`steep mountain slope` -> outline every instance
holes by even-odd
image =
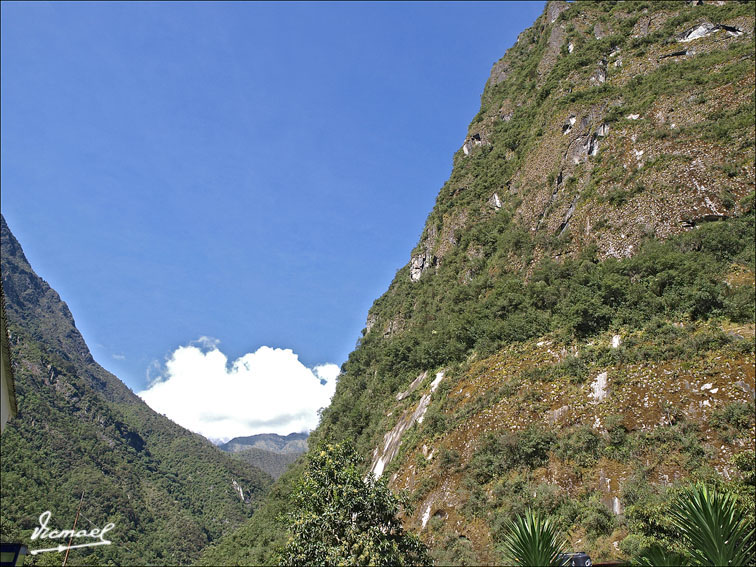
[[[505,522],[531,506],[553,517],[575,547],[590,552],[594,559],[630,558],[652,541],[670,536],[665,508],[680,483],[693,477],[727,485],[753,511],[754,375],[754,4],[735,2],[550,2],[543,13],[494,67],[482,95],[482,103],[408,264],[398,271],[387,292],[371,307],[360,343],[344,365],[334,397],[310,443],[352,440],[365,458],[365,469],[389,477],[392,488],[409,490],[416,509],[404,519],[408,528],[419,532],[441,564],[499,563],[498,545]],[[201,564],[271,562],[271,551],[285,537],[275,519],[287,506],[287,496],[301,469],[296,466],[279,479],[259,513],[245,526],[205,551]]]
[[[307,451],[307,433],[292,433],[286,436],[274,434],[261,434],[244,437],[238,437],[218,446],[221,450],[231,453],[236,457],[268,473],[275,479],[279,478],[297,459],[301,455]]]
[[[2,273],[19,412],[2,434],[0,449],[2,464],[2,538],[28,541],[42,511],[52,511],[51,527],[68,528],[72,523],[83,491],[82,522],[86,530],[113,522],[112,545],[71,552],[70,564],[185,564],[191,562],[203,547],[250,517],[271,481],[267,474],[221,452],[209,442],[155,413],[123,384],[94,361],[65,303],[49,285],[35,274],[2,217],[1,221]],[[36,561],[51,559],[41,554]],[[29,549],[43,548],[36,542]]]

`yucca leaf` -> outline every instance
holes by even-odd
[[[501,545],[507,564],[526,566],[562,567],[568,560],[560,555],[564,552],[565,542],[552,522],[548,519],[544,519],[538,514],[528,509],[525,515],[508,522],[506,535]]]
[[[754,558],[754,530],[743,510],[739,507],[733,494],[719,492],[702,484],[687,489],[677,500],[673,506],[671,513],[673,523],[680,533],[694,562],[701,565],[730,566],[750,565]]]

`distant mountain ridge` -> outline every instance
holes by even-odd
[[[226,443],[219,445],[219,448],[252,465],[268,473],[275,479],[281,476],[308,448],[307,441],[309,434],[305,433],[292,433],[285,436],[274,434],[260,434],[244,437],[236,437]]]
[[[228,452],[239,452],[251,448],[263,449],[272,452],[282,454],[298,454],[306,452],[307,448],[307,440],[309,436],[307,433],[292,433],[284,436],[272,434],[260,434],[244,437],[236,437],[225,443],[218,445],[222,450]]]
[[[305,452],[295,453],[279,453],[254,447],[251,447],[229,454],[234,458],[238,459],[262,470],[270,475],[276,480]]]

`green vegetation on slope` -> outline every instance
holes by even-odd
[[[517,287],[520,294],[541,317],[561,322],[552,326],[563,341],[578,333],[593,336],[608,328],[624,328],[626,341],[619,349],[595,346],[584,349],[580,357],[568,357],[559,362],[525,367],[517,377],[497,387],[479,391],[473,401],[455,412],[448,401],[449,387],[442,385],[439,399],[429,409],[422,427],[408,431],[395,463],[399,463],[419,445],[462,424],[497,401],[521,390],[527,409],[543,412],[537,398],[527,398],[527,385],[532,383],[536,395],[543,383],[568,382],[579,388],[594,371],[608,364],[638,366],[712,355],[737,357],[754,352],[752,343],[721,331],[715,322],[722,319],[753,320],[753,286],[732,287],[723,282],[737,264],[753,270],[753,214],[740,219],[710,224],[662,243],[651,239],[633,258],[600,262],[577,260],[560,265],[547,261],[527,284]],[[637,553],[657,531],[643,527],[647,513],[659,518],[663,504],[671,499],[675,491],[654,486],[642,465],[625,484],[623,498],[627,523],[622,525],[589,490],[577,497],[539,480],[531,473],[552,455],[573,464],[579,483],[580,471],[607,457],[630,464],[640,462],[649,451],[678,456],[680,467],[712,479],[712,472],[698,423],[685,419],[679,408],[669,407],[673,421],[666,429],[629,429],[620,413],[606,418],[607,438],[588,426],[576,426],[557,431],[534,424],[518,433],[505,431],[487,436],[466,464],[452,451],[438,456],[445,475],[459,466],[464,472],[467,499],[462,514],[490,521],[495,538],[507,522],[530,506],[554,516],[562,530],[577,524],[584,526],[589,541],[596,541],[620,528],[635,533],[622,548],[629,554]],[[371,439],[364,441],[355,425],[373,419],[379,432],[390,428],[391,420],[384,415],[395,402],[373,392],[360,399],[365,382],[349,381],[348,377],[365,375],[348,371],[317,435],[344,440],[354,435],[365,443],[362,454],[369,454]],[[271,541],[281,545],[280,526],[272,521],[287,509],[285,492],[301,470],[294,470],[280,483],[266,502],[258,518],[203,556],[203,563],[249,564],[270,560],[270,548],[256,547],[257,555],[250,555],[245,542]],[[753,405],[735,402],[716,408],[711,417],[712,426],[730,441],[740,443],[753,429]],[[442,535],[436,558],[447,563],[465,557],[464,541]],[[577,311],[589,321],[601,321],[593,327],[565,326],[566,322],[583,321],[570,310],[576,305],[565,299],[576,295],[597,299],[592,309]],[[746,500],[753,499],[753,480],[737,488]],[[418,369],[405,361],[407,375],[393,390],[407,383]],[[635,309],[627,309],[627,301],[613,302],[615,297],[633,297]],[[747,475],[748,456],[739,459],[740,475]],[[430,486],[416,486],[415,501],[423,497]],[[561,299],[549,303],[535,301],[531,295]],[[372,383],[371,387],[391,393],[391,385]],[[682,327],[666,323],[666,319],[691,321]],[[712,282],[712,292],[703,294],[702,282]],[[490,484],[494,498],[483,497],[485,485]],[[481,319],[495,324],[498,318],[482,315]],[[454,375],[470,366],[464,361]],[[575,318],[565,317],[560,305]],[[384,340],[385,345],[405,337]],[[417,466],[426,466],[423,457]]]
[[[398,516],[405,502],[393,495],[385,480],[376,480],[372,475],[366,478],[361,469],[359,458],[350,446],[325,444],[315,448],[310,455],[307,468],[290,500],[293,511],[287,519],[289,538],[279,557],[279,565],[375,565],[379,566],[424,565],[430,564],[426,547],[416,536],[406,533]]]
[[[109,534],[114,545],[72,551],[67,563],[99,565],[118,564],[190,564],[203,548],[250,517],[271,482],[269,475],[221,452],[205,439],[187,431],[149,409],[140,399],[93,361],[64,304],[53,290],[34,274],[3,219],[2,224],[2,275],[8,303],[8,317],[19,414],[9,422],[1,438],[2,541],[23,540],[33,550],[44,546],[29,539],[41,513],[51,510],[50,528],[70,528],[83,492],[80,523],[86,530],[112,522],[116,526]],[[41,564],[62,559],[55,553],[29,557],[26,564]]]
[[[384,415],[392,403],[391,396],[423,370],[462,362],[473,352],[480,357],[492,353],[511,342],[528,340],[555,330],[565,339],[590,337],[611,328],[643,329],[656,327],[664,320],[704,320],[721,317],[740,322],[752,322],[754,315],[754,287],[747,284],[734,287],[726,283],[726,276],[738,265],[753,271],[754,216],[751,212],[745,217],[724,222],[712,223],[664,242],[649,239],[632,258],[597,261],[589,249],[576,258],[557,263],[548,257],[536,266],[528,282],[515,275],[492,278],[484,276],[466,286],[450,286],[442,272],[407,289],[409,302],[426,315],[425,319],[401,334],[387,338],[369,334],[350,356],[332,404],[324,413],[324,421],[317,435],[331,439],[360,439],[362,454],[367,454],[375,444],[375,436],[364,432],[385,431]]]
[[[754,81],[753,6],[746,3],[694,6],[677,2],[578,2],[562,6],[552,22],[543,14],[495,66],[464,147],[455,155],[453,173],[441,190],[410,263],[399,270],[386,293],[373,304],[360,343],[344,365],[335,396],[313,437],[313,443],[353,440],[365,466],[404,411],[415,408],[427,384],[399,402],[395,396],[423,372],[446,371],[422,423],[406,430],[398,454],[384,471],[394,488],[408,488],[416,505],[435,512],[426,525],[418,513],[406,519],[408,528],[421,528],[435,559],[442,564],[497,563],[504,525],[530,507],[551,517],[578,544],[602,558],[631,557],[672,532],[664,519],[682,479],[693,476],[718,484],[724,469],[732,476],[726,487],[753,509],[753,472],[746,447],[753,443],[753,390],[754,254]],[[271,549],[283,544],[276,517],[289,511],[288,496],[302,469],[296,468],[281,478],[255,519],[202,555],[202,563],[242,564],[272,561]],[[686,44],[675,38],[704,21],[738,27],[743,34],[719,32]],[[613,389],[604,405],[586,397],[593,379],[605,371]],[[726,395],[704,400],[700,389],[715,379],[726,385]],[[616,332],[624,342],[615,349],[606,343]],[[422,447],[438,449],[431,461]]]

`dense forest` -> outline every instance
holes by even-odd
[[[51,510],[50,528],[71,527],[81,502],[80,515],[84,529],[116,524],[110,535],[118,544],[72,551],[67,563],[73,565],[163,565],[190,564],[207,544],[224,535],[252,515],[272,481],[269,475],[220,451],[207,440],[184,429],[149,408],[119,380],[94,362],[65,303],[32,269],[2,217],[2,274],[19,413],[2,433],[2,540],[29,542],[43,512]],[[26,564],[59,564],[63,560],[56,552],[28,557]]]

